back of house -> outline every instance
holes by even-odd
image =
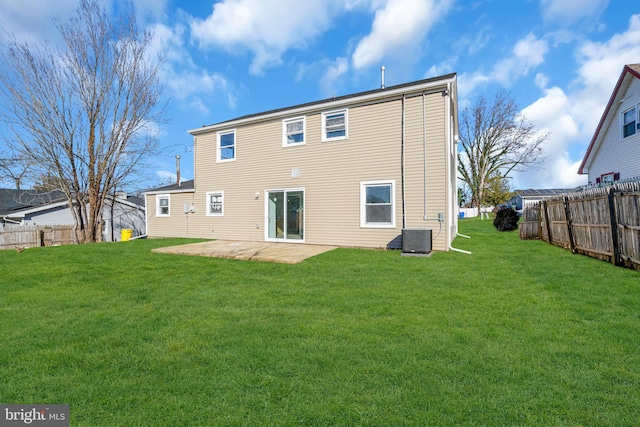
[[[455,74],[443,76],[241,117],[190,131],[194,138],[194,180],[146,192],[148,237],[195,237],[230,240],[264,241],[379,248],[400,248],[402,231],[406,229],[431,229],[433,250],[447,251],[457,231],[456,147],[457,143],[457,82]]]

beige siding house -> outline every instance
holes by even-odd
[[[619,181],[640,181],[640,64],[631,64],[624,67],[594,134],[579,170],[579,174],[587,174],[589,184],[597,185]]]
[[[401,247],[402,229],[431,229],[433,250],[447,251],[457,231],[456,147],[457,143],[457,86],[455,74],[290,107],[242,117],[189,131],[194,137],[194,181],[154,190],[146,193],[148,237],[197,237],[230,240],[264,241],[379,248]]]

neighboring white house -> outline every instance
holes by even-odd
[[[640,64],[631,64],[624,67],[598,125],[579,169],[578,174],[588,174],[588,184],[593,185],[611,183],[619,181],[635,181],[640,180]]]
[[[62,225],[73,225],[75,221],[67,200],[63,192],[57,190],[45,192],[33,190],[0,189],[0,227],[13,226],[45,225],[49,226]],[[146,228],[145,219],[145,207],[143,198],[129,196],[124,193],[118,193],[115,198],[108,197],[103,208],[102,223],[103,241],[120,241],[123,229],[132,229],[132,236],[138,236],[144,234]]]

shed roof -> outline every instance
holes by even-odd
[[[522,197],[549,197],[562,194],[568,193],[576,190],[572,189],[528,189],[524,190],[516,190],[515,193]]]
[[[182,181],[180,184],[176,183],[148,190],[144,193],[154,194],[166,192],[168,193],[173,192],[189,192],[194,190],[194,179],[186,181]]]

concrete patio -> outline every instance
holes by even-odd
[[[273,262],[294,264],[299,263],[310,257],[327,252],[336,248],[336,246],[328,246],[286,243],[257,242],[216,240],[212,241],[153,249],[152,252],[221,258],[264,261]]]

